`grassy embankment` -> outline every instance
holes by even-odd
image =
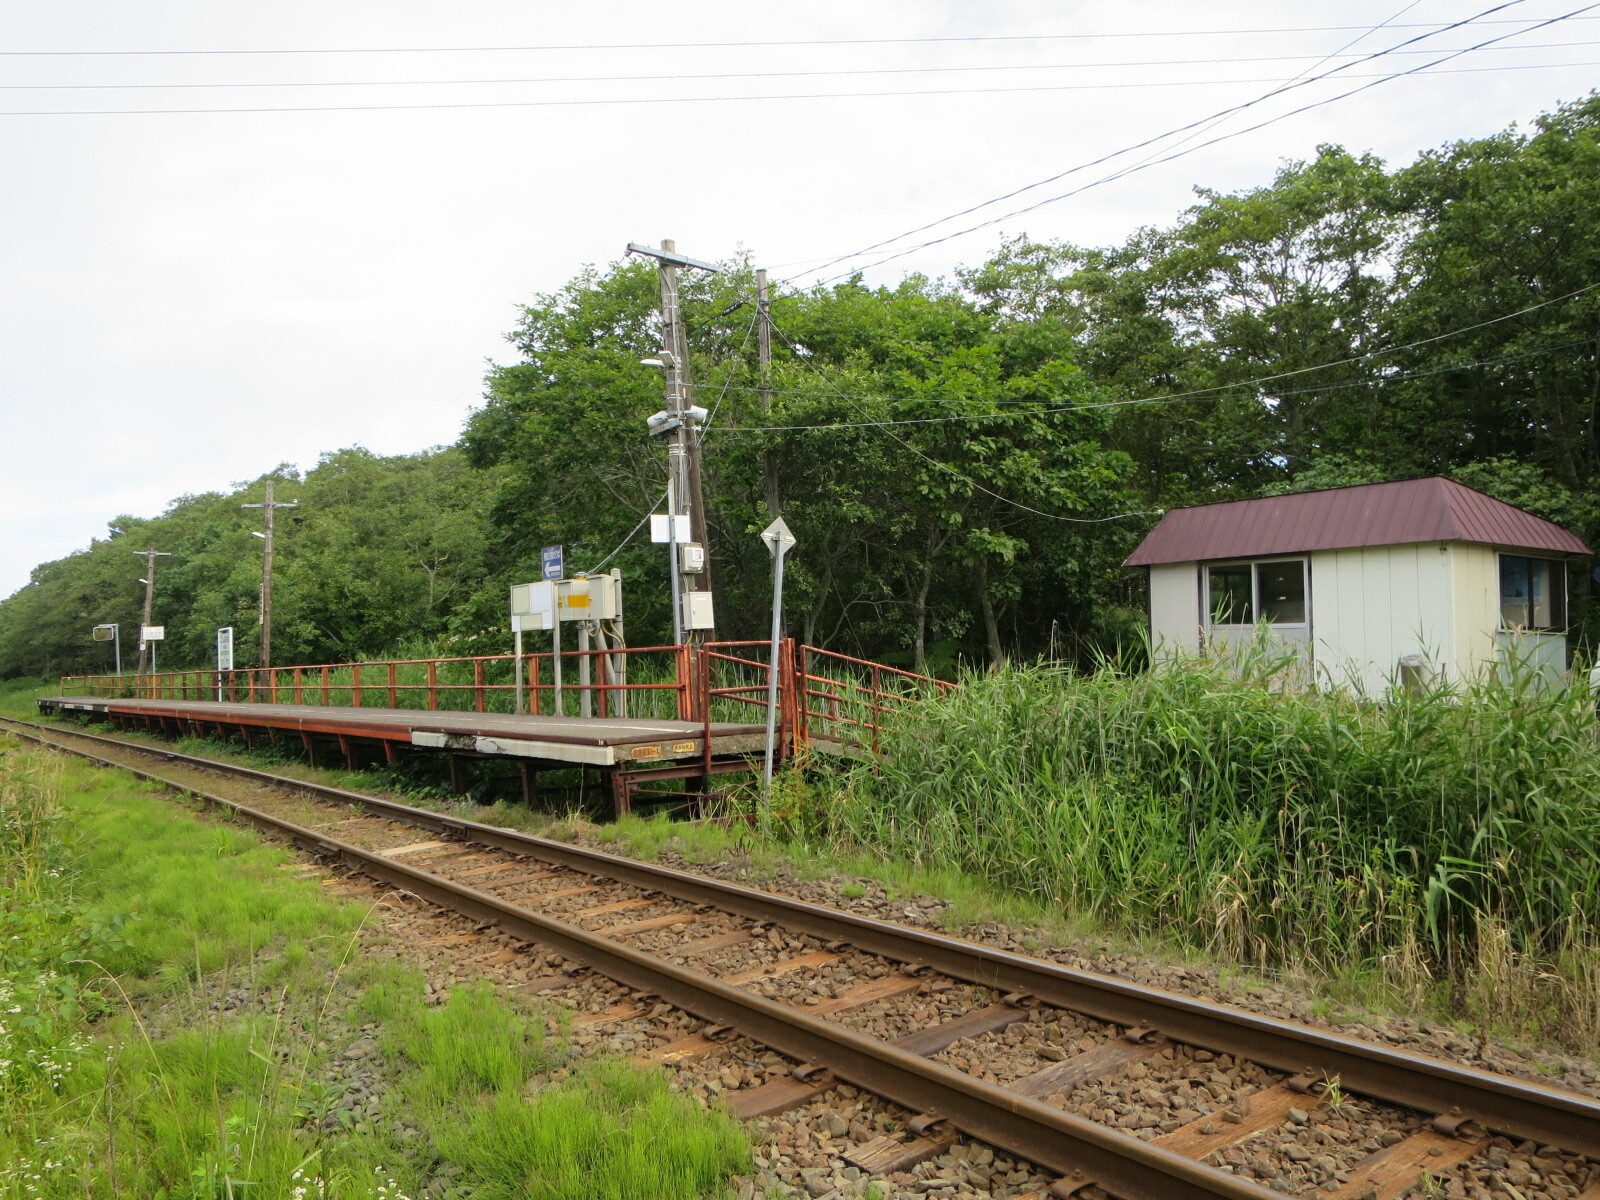
[[[1212,662],[1125,676],[1111,668],[1089,677],[1028,668],[968,680],[956,694],[920,706],[889,740],[880,772],[853,771],[790,806],[790,822],[809,837],[847,849],[864,846],[928,869],[982,878],[995,890],[1052,911],[1208,953],[1221,961],[1355,982],[1363,998],[1425,1006],[1527,1039],[1550,1037],[1591,1052],[1600,1046],[1600,752],[1593,701],[1580,678],[1565,691],[1486,685],[1392,697],[1380,706],[1339,693],[1293,692],[1275,686],[1279,664],[1257,655],[1238,672]]]
[[[716,1195],[749,1158],[742,1134],[728,1118],[702,1110],[669,1090],[663,1075],[618,1062],[574,1060],[537,1011],[520,1012],[486,988],[456,988],[442,1005],[425,999],[422,977],[392,959],[358,952],[367,910],[328,899],[316,883],[285,874],[286,855],[247,832],[195,818],[120,774],[67,764],[10,747],[0,754],[0,1198],[137,1197],[169,1200],[367,1198],[429,1195],[633,1198]],[[361,1088],[352,1086],[346,1047],[364,1034],[375,1040]]]
[[[803,874],[839,869],[882,880],[895,892],[922,890],[956,901],[946,920],[996,920],[1124,937],[1142,951],[1205,955],[1222,965],[1306,978],[1344,999],[1463,1021],[1527,1044],[1553,1040],[1578,1051],[1600,1052],[1600,747],[1591,699],[1581,680],[1565,692],[1491,686],[1396,696],[1379,706],[1336,693],[1286,691],[1276,684],[1279,663],[1257,658],[1242,673],[1213,664],[1127,675],[1109,669],[1090,677],[1027,668],[969,678],[958,692],[924,705],[886,741],[887,763],[879,772],[847,767],[780,778],[776,838],[763,844],[752,831],[629,820],[601,834],[633,853],[652,854],[668,840],[694,859],[743,854],[760,867],[793,861]],[[539,828],[545,820],[504,805],[475,812],[493,823]]]

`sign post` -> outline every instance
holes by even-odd
[[[216,662],[217,666],[216,693],[217,703],[223,700],[223,689],[222,676],[224,672],[231,672],[234,668],[234,627],[219,627],[216,632]]]
[[[562,697],[561,626],[560,602],[558,597],[555,603],[554,618],[551,625],[553,642],[552,666],[554,678],[554,711],[557,716],[564,715]],[[564,577],[564,550],[561,545],[542,548],[541,553],[542,578],[554,584]]]
[[[158,626],[143,624],[140,627],[140,641],[142,646],[148,646],[149,662],[149,670],[152,675],[156,672],[156,658],[154,642],[164,640],[164,626]]]
[[[784,558],[789,549],[796,543],[796,539],[782,518],[778,517],[760,535],[773,558],[773,593],[764,761],[761,824],[764,834],[770,825],[772,783],[774,760],[779,677],[780,642],[782,630],[782,598]]]
[[[99,624],[93,628],[91,635],[94,640],[104,641],[109,640],[114,643],[114,651],[115,673],[120,678],[122,671],[120,655],[120,625],[115,623]]]

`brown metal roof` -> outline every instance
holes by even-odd
[[[1438,541],[1462,541],[1565,554],[1591,554],[1581,539],[1548,521],[1441,476],[1213,504],[1170,510],[1131,555],[1125,566],[1251,557],[1321,550]]]

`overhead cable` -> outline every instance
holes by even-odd
[[[1513,319],[1571,299],[1600,288],[1597,282],[1510,313],[1395,346],[1382,348],[1363,354],[1245,380],[1175,393],[1089,403],[1052,406],[1049,400],[1037,402],[1046,406],[1003,413],[962,414],[944,417],[902,418],[873,421],[777,426],[746,426],[724,427],[724,432],[798,432],[946,423],[976,420],[1004,420],[1058,413],[1174,402],[1205,397],[1296,377],[1319,371],[1363,362],[1442,341]],[[838,392],[798,393],[788,389],[773,389],[788,393],[834,396],[845,399],[914,402],[935,402],[929,398],[856,395],[846,396]],[[963,402],[946,398],[936,398],[936,402]],[[790,341],[791,349],[800,348]],[[1461,369],[1478,364],[1464,364]]]
[[[1589,4],[1573,11],[1448,53],[1428,63],[1402,71],[1385,74],[1335,96],[1317,100],[1240,129],[1221,134],[1172,153],[1112,173],[1068,191],[895,252],[861,267],[856,267],[821,282],[828,283],[954,239],[1057,202],[1138,171],[1183,157],[1205,148],[1256,131],[1302,113],[1337,102],[1396,79],[1426,71],[1444,63],[1510,38],[1561,22],[1598,8],[1600,4]],[[820,273],[830,266],[859,258],[898,242],[1111,160],[1164,141],[1226,115],[1254,106],[1267,97],[1258,98],[1194,121],[971,206],[956,213],[879,242],[794,277]],[[1429,35],[1420,35],[1398,45],[1300,80],[1291,86],[1296,89],[1320,82],[1353,66],[1386,55]],[[1497,12],[1525,0],[1510,0],[1447,27],[1453,29],[1480,21],[1487,14]]]
[[[867,45],[968,44],[1195,37],[1238,36],[1291,33],[1345,32],[1365,28],[1359,25],[1170,30],[1147,29],[1130,31],[1047,34],[984,35],[788,40],[708,41],[621,43],[555,43],[541,44],[415,47],[146,49],[70,49],[0,50],[0,57],[168,57],[402,54],[555,52],[702,49],[731,49]],[[1399,29],[1446,28],[1445,22],[1418,23],[1392,27]],[[1514,23],[1505,21],[1484,24]]]
[[[1143,60],[871,68],[842,68],[821,70],[601,75],[566,75],[427,79],[228,81],[214,82],[48,83],[0,83],[0,91],[51,91],[273,89],[470,86],[590,83],[669,82],[754,79],[814,78],[1078,70],[1094,70],[1310,61],[1318,65],[1348,55],[1341,50],[1327,55],[1294,54]],[[1599,40],[1514,45],[1503,49],[1520,51],[1566,49],[1598,45]],[[1438,54],[1437,48],[1392,51],[1399,55]],[[1306,72],[1286,82],[1295,82]]]
[[[1256,77],[1214,80],[1166,80],[1092,84],[1028,85],[970,88],[938,88],[857,92],[759,93],[736,95],[621,97],[534,100],[330,105],[39,110],[17,109],[0,111],[0,117],[294,114],[360,112],[447,111],[485,109],[620,107],[666,104],[702,104],[1014,94],[1230,86],[1284,82],[1274,78]],[[1514,64],[1436,71],[1434,75],[1539,70],[1600,65],[1594,61],[1556,63]],[[1107,181],[1102,181],[1019,211],[1028,212]],[[961,235],[955,234],[912,247],[905,254]],[[1398,75],[1350,76],[1386,82]],[[823,269],[852,256],[828,260]],[[1247,133],[1263,126],[1259,125],[1238,132]]]

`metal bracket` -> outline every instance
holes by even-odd
[[[1149,1027],[1141,1026],[1134,1026],[1125,1030],[1122,1035],[1123,1040],[1135,1045],[1153,1045],[1164,1039],[1159,1031]]]
[[[1095,1181],[1078,1172],[1059,1179],[1047,1189],[1046,1194],[1052,1200],[1071,1200],[1075,1197],[1079,1197],[1089,1188],[1095,1186]]]
[[[816,1084],[828,1084],[833,1082],[835,1078],[833,1072],[822,1064],[810,1063],[797,1065],[791,1072],[791,1076],[802,1082]]]
[[[1469,1117],[1455,1110],[1448,1114],[1437,1115],[1429,1123],[1431,1129],[1438,1133],[1466,1140],[1475,1140],[1484,1135],[1484,1130]]]
[[[1322,1071],[1308,1067],[1302,1072],[1286,1080],[1284,1086],[1289,1090],[1302,1095],[1321,1096],[1329,1090],[1330,1082]]]
[[[706,1025],[700,1032],[701,1036],[709,1040],[721,1042],[731,1041],[737,1034],[735,1027],[725,1024]]]
[[[935,1137],[954,1132],[946,1118],[933,1113],[922,1113],[910,1118],[906,1127],[913,1136],[924,1137]]]
[[[1034,1009],[1041,1007],[1041,1001],[1031,993],[1021,992],[1014,992],[1004,995],[1001,1002],[1009,1007],[1023,1010]]]

